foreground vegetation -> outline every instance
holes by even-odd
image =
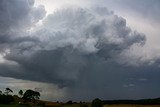
[[[160,107],[160,105],[145,105],[131,104],[111,104],[109,105],[105,105],[102,107]],[[91,105],[85,106],[80,105],[82,104],[73,104],[69,105],[65,105],[53,106],[55,105],[51,106],[42,106],[45,107],[91,107]],[[0,105],[0,107],[43,107],[41,106],[32,106],[18,105],[14,105],[10,104],[12,105]]]
[[[110,105],[105,105],[102,107],[160,107],[160,105],[145,105],[131,104],[112,104]]]
[[[24,94],[22,90],[19,91],[18,95],[12,95],[13,91],[9,88],[7,88],[6,87],[5,92],[0,91],[0,107],[160,107],[160,98],[152,99],[133,100],[105,100],[103,101],[97,98],[95,99],[91,102],[90,103],[82,102],[76,103],[78,102],[72,102],[71,100],[65,103],[54,102],[44,101],[39,100],[40,96],[40,93],[37,91],[31,90],[29,89],[24,92]]]
[[[29,105],[19,105],[10,104],[6,105],[0,105],[0,107],[90,107],[88,106],[82,106],[81,104],[77,104],[65,105],[60,105],[56,106],[54,105],[46,106],[48,105],[44,106],[39,106],[31,105],[33,106]]]

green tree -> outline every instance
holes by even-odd
[[[31,89],[27,90],[24,94],[22,98],[25,100],[23,101],[33,101],[36,102],[34,101],[40,98],[40,93],[36,91],[30,90]]]
[[[5,91],[6,95],[9,95],[9,93],[13,93],[13,92],[10,88],[6,88]]]
[[[93,100],[91,106],[92,107],[103,107],[103,104],[101,100],[97,98]]]
[[[21,89],[18,93],[21,98],[23,95],[23,91]]]

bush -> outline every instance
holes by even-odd
[[[91,107],[103,107],[103,104],[101,100],[97,98],[93,100],[91,104]]]
[[[71,100],[66,103],[67,104],[73,104],[73,102]]]
[[[9,95],[0,95],[0,104],[8,104],[12,102],[14,102],[14,100],[13,96]]]

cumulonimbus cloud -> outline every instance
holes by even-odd
[[[56,93],[60,88],[60,99],[75,99],[82,100],[96,98],[98,97],[103,99],[117,99],[151,97],[159,95],[155,90],[159,89],[158,83],[159,79],[159,56],[158,51],[153,51],[149,48],[147,48],[146,39],[151,39],[143,34],[133,30],[126,24],[128,20],[115,14],[104,7],[98,7],[96,6],[84,8],[80,7],[65,7],[56,10],[51,14],[46,15],[46,12],[44,6],[39,6],[35,7],[34,0],[2,0],[0,6],[0,14],[1,12],[0,21],[0,76],[16,78],[17,79],[28,80],[29,87],[27,84],[22,84],[29,88],[33,87],[42,88],[48,88],[43,90],[48,92],[46,96],[52,100],[53,100],[52,93]],[[9,79],[9,81],[3,83],[15,82],[12,86],[18,88],[19,86],[15,81]],[[139,23],[138,18],[135,18],[136,23]],[[52,87],[52,84],[57,86],[57,88]],[[11,84],[9,84],[2,87],[11,86]],[[33,81],[39,81],[37,82],[29,83]],[[138,1],[134,3],[138,4]],[[1,80],[6,80],[2,78]]]
[[[99,70],[106,68],[106,64],[112,62],[117,63],[116,58],[125,50],[129,48],[134,44],[139,44],[143,45],[146,39],[144,35],[135,31],[133,31],[128,27],[126,25],[126,20],[123,18],[116,15],[110,11],[106,8],[100,7],[94,7],[90,8],[67,8],[58,10],[52,14],[48,15],[42,22],[40,26],[34,28],[34,30],[30,34],[26,33],[24,37],[19,36],[6,43],[8,46],[9,52],[5,56],[6,59],[17,63],[16,68],[18,69],[7,69],[9,65],[3,65],[3,70],[8,73],[2,72],[0,74],[3,76],[9,76],[13,77],[18,78],[55,83],[61,86],[73,86],[74,82],[78,80],[81,75],[91,69],[89,67],[98,63],[98,64],[103,65],[102,68],[96,68]],[[42,19],[44,15],[44,10],[41,6],[35,9],[32,5],[28,7],[28,4],[24,9],[20,14],[22,18],[15,18],[14,24],[11,27],[16,30],[19,30],[20,23],[26,27],[26,22],[32,24],[38,22],[38,20]],[[20,8],[19,4],[15,9],[15,10]],[[15,3],[16,4],[23,3],[26,1]],[[22,14],[27,13],[27,17]],[[22,70],[18,72],[15,70]],[[18,11],[13,11],[13,13]]]

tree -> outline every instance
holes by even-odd
[[[65,104],[73,104],[72,100],[70,100]]]
[[[2,95],[2,91],[0,89],[0,95]]]
[[[23,91],[21,89],[18,93],[21,98],[23,95]]]
[[[13,92],[10,88],[6,88],[5,91],[6,95],[10,94],[8,93],[13,93]]]
[[[36,91],[30,90],[31,89],[27,90],[24,94],[22,98],[26,101],[32,101],[32,99],[35,103],[35,100],[39,99],[40,95],[40,93]]]
[[[93,100],[91,106],[92,107],[103,107],[103,104],[101,100],[97,98]]]

